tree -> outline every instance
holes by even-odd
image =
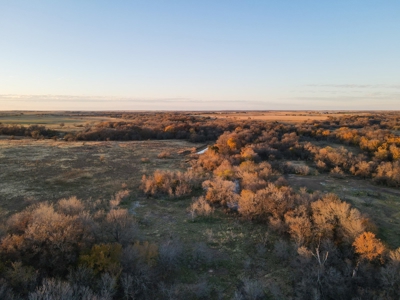
[[[351,208],[350,204],[342,201],[334,194],[328,194],[320,200],[316,201],[311,204],[312,214],[312,218],[314,226],[314,232],[317,239],[331,239],[338,243],[344,242],[348,244],[351,244],[357,236],[365,230],[365,220],[357,209]]]
[[[35,207],[26,209],[15,217],[10,218],[9,225],[9,234],[2,241],[0,245],[0,249],[7,258],[13,260],[21,260],[25,263],[46,269],[50,272],[56,272],[61,273],[65,271],[68,266],[76,261],[79,249],[90,243],[92,238],[91,233],[84,224],[86,218],[82,212],[79,216],[72,216],[54,211],[54,205],[43,203]]]
[[[206,197],[205,195],[206,200],[212,203],[224,205],[231,204],[236,204],[238,200],[238,195],[235,193],[236,187],[235,183],[231,181],[223,180],[219,177],[216,177],[212,180],[208,180],[203,183],[203,188],[207,190]]]
[[[258,208],[258,203],[256,199],[255,195],[252,191],[244,189],[241,192],[238,204],[238,209],[240,214],[246,218],[251,219],[255,217],[258,213],[257,211],[259,207]]]
[[[213,173],[215,175],[227,180],[230,180],[234,178],[235,174],[234,170],[232,166],[228,160],[224,160],[219,167],[216,168]]]
[[[285,221],[289,228],[289,232],[296,243],[297,246],[301,246],[308,243],[311,239],[312,235],[312,226],[310,218],[309,218],[306,206],[302,205],[293,210],[285,214]]]
[[[361,258],[370,261],[372,261],[378,258],[382,261],[382,254],[384,253],[385,249],[385,248],[381,241],[375,237],[375,234],[371,232],[363,232],[362,234],[357,237],[353,244],[354,249],[355,247],[355,252],[360,255]]]

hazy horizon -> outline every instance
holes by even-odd
[[[2,3],[0,13],[0,37],[3,46],[0,50],[0,110],[400,110],[400,39],[396,38],[400,29],[400,2],[390,0],[384,4],[373,1],[341,1],[332,3],[310,1],[264,2],[216,1],[133,2],[81,1],[56,2],[44,1],[15,1]]]

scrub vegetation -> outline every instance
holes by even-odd
[[[178,112],[124,112],[10,113],[0,115],[0,215],[2,219],[0,250],[0,298],[9,299],[388,299],[400,299],[400,114],[396,112],[278,112],[274,115],[270,112]]]

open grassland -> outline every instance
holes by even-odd
[[[198,217],[193,221],[187,210],[192,200],[184,198],[176,200],[164,199],[139,199],[133,206],[133,212],[141,221],[142,232],[146,235],[145,239],[156,243],[177,237],[186,245],[195,245],[195,249],[203,244],[210,248],[210,263],[206,264],[200,270],[194,270],[186,265],[175,280],[186,283],[193,283],[198,282],[199,278],[204,279],[212,286],[216,286],[222,299],[231,299],[233,292],[244,278],[255,278],[264,286],[277,286],[285,294],[290,293],[289,271],[274,254],[274,244],[279,238],[276,234],[265,232],[265,226],[238,220],[236,215],[227,215],[221,211],[217,211],[212,217]],[[219,298],[216,294],[214,299]]]
[[[91,126],[103,122],[113,122],[124,121],[125,119],[121,117],[115,117],[107,116],[100,112],[87,114],[84,112],[2,112],[0,115],[0,123],[15,125],[44,125],[48,128],[55,130],[66,131],[74,131],[85,126]],[[254,120],[271,121],[294,123],[315,120],[325,120],[329,117],[338,117],[356,113],[354,112],[341,112],[301,111],[222,111],[213,113],[205,112],[186,112],[194,116],[201,116],[221,119],[244,120],[250,119]],[[357,115],[367,115],[371,113],[361,112]],[[123,115],[123,112],[118,113]]]
[[[0,114],[0,123],[7,125],[21,125],[25,126],[36,125],[41,125],[46,127],[46,128],[63,132],[72,132],[81,130],[84,126],[91,126],[101,122],[110,121],[117,121],[120,119],[103,116],[98,116],[94,115],[90,116],[79,116],[81,115],[65,112],[25,112],[21,113],[17,112],[4,112]]]
[[[135,192],[138,187],[142,174],[153,172],[156,168],[177,169],[185,167],[183,156],[178,153],[185,151],[190,152],[196,144],[178,141],[105,142],[63,142],[48,140],[40,140],[27,139],[23,140],[0,140],[0,196],[2,209],[11,212],[17,211],[32,202],[49,200],[53,201],[74,195],[83,199],[108,198],[125,184]],[[164,150],[172,154],[168,159],[160,159],[156,156]]]
[[[250,119],[255,120],[270,121],[274,121],[288,123],[293,123],[316,120],[320,121],[328,119],[328,117],[339,117],[347,114],[344,112],[340,112],[300,111],[264,111],[232,112],[226,111],[228,112],[202,113],[198,114],[200,115],[214,118],[223,119],[246,120]]]

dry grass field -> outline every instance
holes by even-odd
[[[83,199],[108,198],[125,184],[135,192],[138,188],[142,174],[152,173],[155,169],[174,169],[185,168],[184,157],[178,153],[185,151],[191,151],[192,148],[200,145],[179,141],[102,142],[69,142],[46,140],[23,139],[21,140],[0,140],[0,164],[1,172],[0,191],[1,207],[8,212],[14,212],[33,202],[48,201],[53,201],[74,195]],[[156,156],[163,151],[167,151],[172,154],[168,159],[160,159]]]
[[[8,125],[21,125],[25,126],[36,125],[43,125],[47,128],[59,131],[77,131],[88,125],[94,125],[100,122],[109,121],[117,121],[121,119],[102,116],[80,116],[79,114],[75,114],[67,112],[25,112],[21,113],[17,112],[2,112],[0,115],[0,123]]]
[[[326,120],[329,116],[335,117],[342,116],[348,114],[345,112],[340,112],[300,111],[252,111],[244,112],[238,111],[240,112],[226,112],[204,113],[206,114],[200,113],[200,115],[215,118],[224,119],[245,120],[250,119],[255,120],[270,121],[274,121],[288,123],[293,123],[316,120]],[[367,114],[362,112],[359,114]]]
[[[82,116],[78,113],[64,112],[56,112],[4,112],[0,113],[0,123],[7,124],[26,125],[24,126],[35,125],[44,125],[51,129],[64,131],[78,129],[87,125],[93,125],[100,122],[109,121],[123,121],[123,118],[115,118],[103,116],[97,116],[94,114]],[[274,122],[274,121],[292,123],[315,120],[325,120],[329,117],[337,117],[356,113],[354,112],[341,112],[329,111],[325,112],[317,111],[239,111],[235,112],[227,111],[219,111],[213,113],[205,112],[192,112],[189,114],[196,116],[202,116],[221,119],[246,120],[250,119],[255,120],[269,121]],[[357,115],[366,115],[371,113],[362,112],[358,112]],[[63,127],[59,125],[63,123]]]

